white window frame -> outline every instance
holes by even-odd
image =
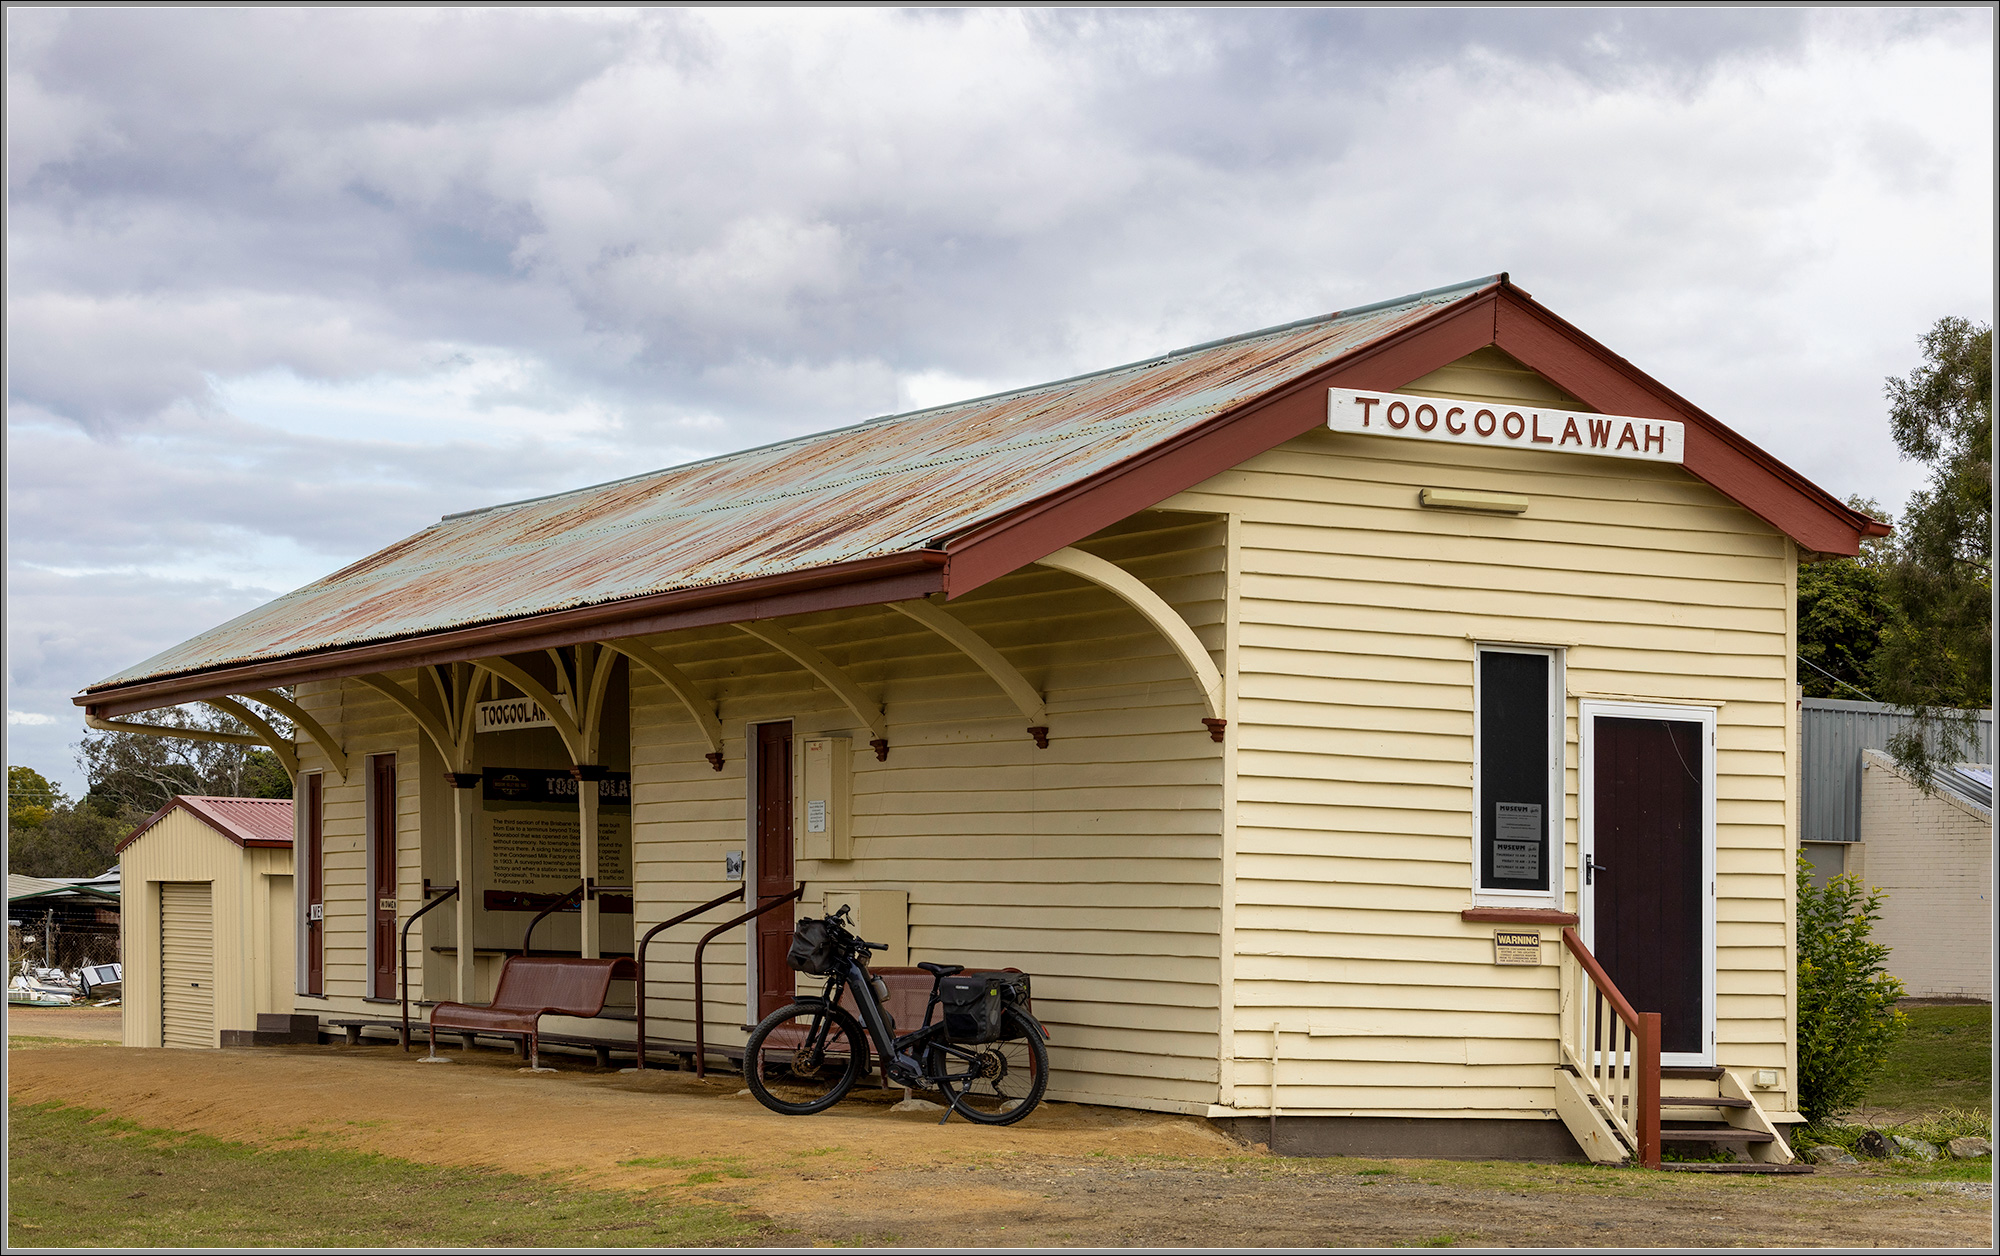
[[[1586,699],[1579,703],[1579,862],[1594,855],[1594,792],[1595,718],[1606,717],[1692,723],[1702,726],[1703,786],[1702,882],[1706,888],[1701,926],[1702,972],[1702,1011],[1705,1021],[1705,1049],[1691,1053],[1661,1052],[1664,1067],[1714,1067],[1718,1034],[1716,925],[1717,779],[1717,743],[1718,713],[1717,707]],[[1595,903],[1592,887],[1584,887],[1579,879],[1579,934],[1586,947],[1594,950]]]
[[[1566,784],[1566,690],[1565,648],[1504,642],[1476,642],[1473,662],[1472,855],[1471,880],[1475,907],[1563,909],[1569,841]],[[1552,752],[1549,768],[1549,887],[1545,890],[1496,889],[1483,886],[1482,702],[1481,663],[1487,652],[1538,655],[1549,659],[1548,679],[1549,743]]]

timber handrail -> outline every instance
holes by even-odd
[[[1562,998],[1562,1063],[1576,1074],[1597,1101],[1602,1114],[1644,1167],[1659,1168],[1661,1160],[1660,1109],[1660,1014],[1637,1012],[1571,927],[1561,931],[1565,951],[1575,968],[1564,968]]]
[[[457,882],[434,893],[426,880],[425,893],[431,899],[405,919],[400,932],[400,947],[401,1044],[406,1053],[410,1050],[409,1005],[409,981],[408,934],[411,927],[418,919],[437,906],[457,896],[459,891]]]
[[[523,956],[533,955],[531,941],[534,930],[542,920],[566,907],[573,901],[578,901],[585,893],[591,883],[586,880],[535,916],[525,930],[521,952]]]
[[[646,1018],[644,1010],[644,992],[647,949],[656,936],[668,928],[688,920],[724,903],[742,898],[746,889],[740,883],[736,888],[703,904],[655,925],[644,934],[635,947],[634,957],[639,973],[636,1004],[637,1028],[637,1051],[636,1068],[642,1071],[646,1068]]]
[[[702,955],[708,943],[723,932],[762,915],[786,903],[802,899],[804,887],[799,885],[791,892],[774,898],[769,902],[739,915],[709,931],[697,944],[694,955],[694,998],[695,1060],[697,1078],[705,1078],[705,1029]]]

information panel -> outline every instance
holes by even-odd
[[[593,787],[599,789],[597,882],[604,885],[632,885],[630,773],[613,773],[600,782],[579,783],[560,768],[485,768],[482,790],[486,832],[480,846],[479,882],[486,911],[539,912],[575,888],[581,878],[578,789]],[[600,895],[600,912],[630,914],[633,908],[630,895]]]

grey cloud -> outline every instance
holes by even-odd
[[[1992,40],[1990,13],[1773,10],[752,11],[13,9],[8,20],[10,535],[12,689],[48,702],[245,608],[250,591],[319,575],[451,511],[597,481],[903,408],[914,376],[964,380],[968,389],[1023,383],[1504,268],[1565,314],[1837,490],[1897,495],[1893,455],[1872,445],[1842,462],[1801,416],[1865,426],[1912,336],[1951,301],[1990,317],[1983,261],[1918,254],[1924,230],[1991,239],[1991,123],[1900,111],[1912,83],[1867,77]],[[379,395],[477,377],[458,420],[397,441],[372,428],[297,435],[235,400],[242,379],[276,374]],[[1884,313],[1837,283],[1858,250],[1908,292],[1912,308]],[[1830,63],[1859,76],[1825,92],[1810,77]],[[1867,218],[1840,219],[1862,193],[1889,198]]]

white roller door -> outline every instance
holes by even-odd
[[[213,992],[214,946],[212,889],[209,882],[161,882],[161,1002],[162,1046],[217,1048]]]

